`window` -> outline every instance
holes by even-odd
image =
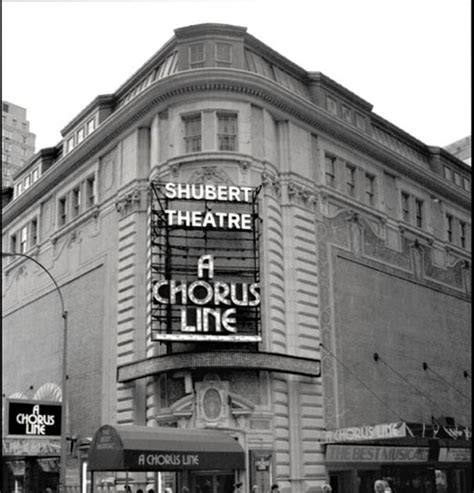
[[[2,103],[2,111],[4,111],[8,113],[9,111],[9,105],[6,103]]]
[[[92,119],[88,121],[87,126],[87,133],[88,135],[92,133],[94,131],[95,127],[95,121],[96,120]]]
[[[80,187],[77,187],[73,189],[72,194],[72,217],[75,217],[79,215],[80,211],[80,202],[81,204],[80,195]]]
[[[39,170],[40,169],[36,168],[32,171],[32,181],[33,183],[37,181],[39,177]]]
[[[15,127],[17,127],[17,123],[18,123],[16,119],[12,119],[12,125]]]
[[[63,226],[66,222],[67,218],[67,198],[64,196],[65,197],[61,197],[58,201],[58,220],[59,226]]]
[[[462,248],[466,248],[466,222],[463,221],[459,221],[460,231],[460,244]]]
[[[327,110],[331,113],[335,115],[337,115],[337,101],[332,98],[329,96],[327,96],[326,101],[327,106]]]
[[[221,67],[228,67],[231,65],[232,57],[232,45],[227,43],[222,43],[216,42],[216,66]]]
[[[12,147],[12,145],[11,143],[6,141],[2,141],[2,149],[7,152],[11,151]]]
[[[449,242],[452,242],[453,240],[453,218],[451,215],[447,215],[446,217],[447,221],[447,238]]]
[[[184,119],[185,147],[185,152],[189,153],[192,152],[201,152],[201,141],[202,137],[201,122],[201,115],[199,114]]]
[[[78,130],[76,135],[77,143],[78,144],[84,140],[84,128],[82,128]]]
[[[365,175],[365,188],[366,200],[367,204],[371,205],[371,206],[375,205],[375,176],[367,173]]]
[[[204,67],[204,43],[196,43],[198,44],[193,44],[189,46],[189,64],[191,68],[197,68]]]
[[[86,181],[86,206],[87,208],[92,207],[95,203],[95,176],[90,176]]]
[[[218,149],[221,151],[233,151],[237,150],[237,114],[218,114],[217,117],[218,126],[217,130],[218,144]]]
[[[32,247],[36,245],[37,243],[37,220],[36,218],[32,220],[30,224],[30,247]]]
[[[419,229],[423,227],[423,201],[418,199],[415,199],[415,205],[416,221],[416,225]]]
[[[27,242],[28,238],[28,226],[26,225],[20,229],[20,246],[19,253],[25,253],[27,250],[28,246]]]
[[[454,175],[454,183],[459,186],[463,185],[462,184],[461,180],[461,176],[459,175],[460,174],[455,172]]]
[[[25,131],[27,131],[27,124],[26,123],[22,123],[22,129]]]
[[[67,140],[66,151],[66,152],[70,152],[73,149],[74,145],[74,139],[75,138],[71,137]]]
[[[27,175],[24,179],[24,189],[25,191],[28,187],[29,189],[30,183],[30,175]]]
[[[360,114],[356,113],[355,118],[355,120],[357,128],[358,128],[365,131],[365,118]]]
[[[447,180],[452,181],[452,172],[451,168],[445,166],[444,169],[444,176]]]
[[[346,185],[347,193],[354,198],[355,194],[356,172],[356,168],[350,164],[346,164]]]
[[[334,189],[336,185],[335,174],[335,166],[336,158],[327,156],[325,158],[325,168],[326,184]]]
[[[467,178],[463,178],[463,187],[466,191],[470,191],[470,182]]]
[[[12,137],[12,133],[10,131],[3,129],[2,130],[2,136],[8,139],[10,139]]]
[[[402,202],[402,219],[407,222],[411,221],[410,220],[410,196],[407,192],[402,192],[401,196]]]
[[[13,234],[10,238],[10,251],[13,253],[17,253],[17,234]]]
[[[352,113],[350,108],[344,105],[342,105],[341,108],[342,118],[347,122],[352,123]]]

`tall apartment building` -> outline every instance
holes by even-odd
[[[460,139],[453,143],[445,147],[445,150],[449,152],[467,164],[471,166],[472,158],[472,136],[468,136]]]
[[[243,493],[268,493],[275,482],[283,493],[321,493],[324,483],[331,483],[333,493],[372,492],[375,479],[391,480],[396,493],[470,492],[471,416],[471,168],[444,149],[424,144],[374,112],[371,104],[322,73],[304,70],[237,26],[206,24],[176,29],[173,38],[112,94],[98,96],[63,128],[61,144],[40,150],[15,178],[15,197],[3,210],[2,251],[27,254],[48,268],[60,286],[68,314],[67,371],[68,491],[93,483],[95,491],[122,492],[127,483],[141,489],[225,493],[241,481]],[[22,257],[4,260],[3,305],[3,390],[13,428],[3,437],[3,491],[22,487],[25,493],[57,486],[59,443],[57,429],[23,430],[16,425],[44,413],[39,405],[61,401],[62,319],[58,295],[49,278],[35,263]]]
[[[30,125],[27,119],[27,110],[24,108],[6,101],[2,101],[2,187],[12,186],[13,177],[35,152],[35,134],[30,132]]]

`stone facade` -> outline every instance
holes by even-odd
[[[230,26],[206,25],[177,29],[175,37],[113,95],[98,98],[63,130],[65,144],[48,150],[47,174],[4,208],[3,249],[33,255],[53,273],[64,292],[70,318],[69,367],[69,432],[76,437],[90,437],[101,423],[214,428],[229,432],[253,458],[264,450],[272,457],[266,487],[277,481],[283,493],[318,492],[329,474],[324,454],[324,432],[329,429],[402,420],[424,422],[445,414],[466,425],[471,411],[467,402],[460,403],[443,382],[428,378],[421,365],[425,360],[462,391],[468,380],[461,375],[470,368],[470,170],[459,160],[439,149],[426,146],[373,113],[371,105],[324,75],[303,70],[239,28]],[[177,349],[152,341],[150,320],[150,180],[260,187],[259,208],[262,227],[260,242],[260,272],[262,301],[261,340],[256,350],[274,355],[321,362],[321,376],[216,367],[148,373],[141,369],[155,358],[172,355]],[[52,333],[56,318],[55,295],[45,276],[23,258],[6,261],[4,273],[4,391],[7,396],[48,382],[60,382],[60,335]],[[237,121],[234,144],[224,151],[220,146],[220,115],[232,115]],[[200,118],[199,150],[187,150],[185,120],[191,116]],[[413,394],[403,381],[373,359],[374,352],[429,395],[429,401]],[[458,184],[445,180],[443,166],[454,170],[463,178]],[[248,493],[253,471],[236,471]],[[134,380],[120,379],[124,368],[136,369]],[[201,44],[203,60],[193,58],[194,46]],[[41,336],[41,345],[30,344],[33,330]],[[77,136],[93,117],[90,134]]]

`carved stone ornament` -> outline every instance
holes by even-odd
[[[139,210],[141,203],[141,199],[142,191],[138,189],[133,189],[135,190],[130,191],[118,199],[117,199],[115,204],[117,212],[122,216]]]
[[[266,192],[268,192],[277,196],[281,196],[281,189],[280,180],[273,175],[265,171],[261,173],[262,184]]]
[[[290,181],[287,186],[288,201],[304,206],[308,206],[311,207],[317,202],[316,195],[314,192],[302,186]]]

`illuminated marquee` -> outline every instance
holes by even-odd
[[[259,223],[257,195],[258,191],[248,187],[206,184],[152,183],[153,194],[151,224],[152,278],[151,295],[152,312],[151,319],[153,339],[164,341],[260,341],[260,304],[258,256]]]

